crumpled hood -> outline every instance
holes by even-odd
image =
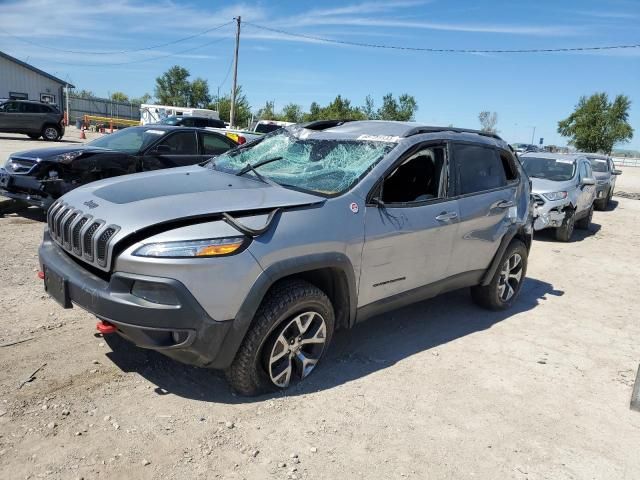
[[[38,160],[50,160],[54,157],[61,154],[70,152],[81,151],[104,152],[111,152],[110,150],[101,148],[93,147],[89,145],[85,145],[79,144],[75,145],[71,144],[72,145],[55,146],[30,150],[17,152],[11,154],[10,157],[17,157]]]
[[[58,200],[98,219],[119,226],[120,230],[113,239],[114,243],[126,236],[147,227],[190,218],[200,218],[222,213],[265,211],[281,207],[290,207],[314,204],[324,201],[323,197],[317,196],[263,183],[246,176],[240,177],[196,165],[123,176],[98,181],[71,191]]]
[[[555,181],[539,178],[531,177],[532,185],[532,193],[538,193],[536,194],[570,190],[570,189],[574,188],[573,180],[565,181]]]

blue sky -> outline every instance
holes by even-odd
[[[92,51],[123,51],[166,43],[220,25],[241,14],[244,21],[293,32],[359,42],[421,47],[499,49],[571,47],[640,43],[640,0],[475,1],[471,0],[325,1],[247,1],[235,3],[214,1],[152,1],[114,0],[90,3],[83,0],[0,0],[0,49],[101,96],[118,90],[135,97],[154,90],[155,78],[175,63],[187,68],[193,75],[208,79],[212,93],[231,90],[231,77],[227,76],[233,52],[234,27],[230,25],[186,41],[138,52],[103,55],[70,53],[59,50]],[[370,93],[378,103],[385,92],[414,94],[420,107],[415,120],[423,123],[478,128],[477,114],[483,110],[497,111],[499,132],[510,142],[529,141],[536,126],[536,141],[543,136],[546,144],[566,144],[556,132],[557,122],[569,114],[580,96],[603,90],[612,96],[623,92],[632,98],[631,122],[637,134],[624,148],[640,149],[640,49],[546,54],[448,54],[397,51],[335,45],[263,31],[245,24],[241,36],[239,81],[255,111],[268,100],[274,100],[277,109],[290,102],[298,103],[306,110],[314,99],[324,105],[340,93],[359,106]]]

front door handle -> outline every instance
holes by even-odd
[[[509,208],[515,206],[514,202],[512,201],[501,201],[495,206],[498,208]]]
[[[458,216],[456,212],[442,212],[442,213],[434,218],[438,221],[447,221],[456,219]]]

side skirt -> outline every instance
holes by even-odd
[[[356,323],[384,313],[393,310],[421,301],[431,298],[443,293],[480,284],[482,278],[486,270],[475,270],[477,271],[466,272],[441,280],[435,283],[407,291],[363,306],[358,308],[356,316]]]

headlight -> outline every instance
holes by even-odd
[[[551,201],[556,201],[564,199],[568,196],[566,191],[561,191],[559,192],[555,192],[545,193],[541,194],[546,198]]]
[[[83,151],[73,151],[71,152],[67,152],[56,156],[56,157],[53,158],[60,163],[65,164],[67,164],[71,162],[77,158],[81,155],[82,155]]]
[[[146,257],[183,258],[196,257],[208,257],[229,255],[234,253],[240,249],[246,242],[246,237],[229,237],[225,238],[171,242],[153,243],[144,245],[136,250],[132,255]]]

